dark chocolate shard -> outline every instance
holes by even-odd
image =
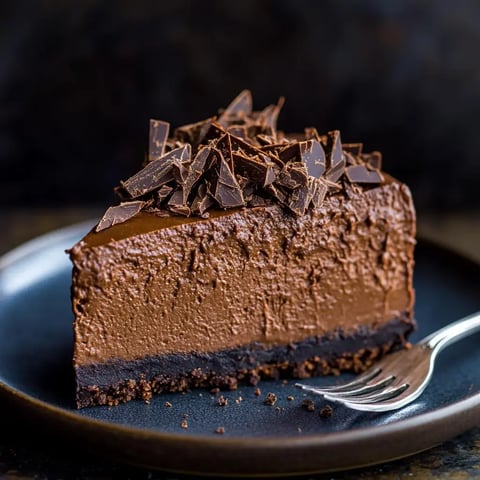
[[[281,168],[283,168],[285,162],[284,162],[280,159],[279,154],[285,146],[284,144],[273,144],[271,145],[265,145],[260,147],[260,149],[264,154],[268,156],[269,161],[273,162],[276,165]]]
[[[288,195],[282,187],[276,184],[271,184],[266,187],[266,189],[277,201],[279,203],[282,205],[286,206],[288,201]]]
[[[325,174],[325,177],[332,182],[337,182],[343,175],[345,168],[345,159],[343,152],[339,130],[335,130],[327,133],[328,138],[327,143],[328,152],[327,159],[327,170]]]
[[[256,137],[260,145],[271,145],[275,143],[275,138],[269,135],[263,134],[257,134]]]
[[[343,150],[355,156],[358,156],[362,154],[363,147],[363,143],[343,143],[342,146]]]
[[[305,139],[305,140],[309,140],[313,139],[319,141],[317,142],[321,142],[321,138],[316,128],[314,127],[307,127],[304,129]]]
[[[171,151],[167,153],[160,158],[149,163],[141,170],[127,180],[121,183],[122,189],[133,199],[137,198],[158,188],[174,179],[173,170],[173,164],[175,160],[182,162],[189,161],[191,153],[191,148],[188,144],[180,148]]]
[[[324,174],[326,163],[325,153],[321,144],[315,139],[299,142],[299,145],[301,161],[305,164],[309,176],[316,178],[320,178]]]
[[[340,183],[336,183],[332,181],[325,177],[322,178],[322,179],[327,188],[327,193],[330,192],[337,192],[341,190],[342,190],[342,186]]]
[[[277,167],[272,163],[268,165],[267,166],[267,167],[264,180],[263,182],[263,186],[266,186],[273,183],[276,179],[278,175],[278,173],[280,169]]]
[[[218,119],[218,123],[225,128],[229,123],[233,117],[242,118],[252,114],[252,105],[253,104],[251,92],[248,90],[243,90],[228,106],[223,112]]]
[[[236,174],[235,177],[242,191],[249,185],[251,185],[250,180],[242,175]]]
[[[292,161],[300,161],[300,150],[298,142],[293,143],[284,145],[282,149],[278,152],[278,156],[283,163],[286,163]]]
[[[228,164],[219,150],[215,150],[215,154],[217,157],[217,175],[212,180],[209,187],[209,192],[218,203],[221,208],[231,208],[245,205],[242,190]]]
[[[245,201],[247,202],[251,200],[252,196],[258,192],[258,190],[255,184],[253,183],[248,183],[244,186],[241,185]]]
[[[375,151],[372,152],[367,154],[362,154],[361,157],[363,161],[367,164],[367,166],[373,168],[371,169],[381,170],[382,166],[382,156],[381,152]]]
[[[328,158],[328,168],[334,168],[343,163],[344,162],[343,155],[343,151],[341,142],[340,133],[338,130],[327,132],[328,140],[328,147],[329,151]]]
[[[356,165],[361,163],[361,159],[359,157],[355,156],[349,152],[344,150],[344,155],[346,163],[346,165]]]
[[[227,128],[227,132],[231,135],[235,136],[242,139],[246,139],[248,135],[247,128],[243,125],[233,125]]]
[[[205,138],[216,118],[212,117],[196,123],[184,125],[175,129],[174,134],[174,139],[178,140],[182,142],[190,143],[194,149],[199,145],[204,142]]]
[[[163,185],[160,189],[155,192],[157,203],[159,206],[173,191],[173,187],[167,185]]]
[[[101,231],[110,227],[124,222],[128,220],[138,214],[146,204],[148,202],[140,201],[134,201],[130,202],[122,203],[120,205],[109,207],[104,214],[102,218],[94,230],[97,232]]]
[[[181,187],[177,187],[174,191],[169,200],[168,205],[170,207],[175,206],[179,206],[183,205],[183,193]]]
[[[306,166],[302,164],[298,163],[290,163],[287,168],[293,181],[295,181],[299,187],[307,185],[308,179],[308,174]]]
[[[248,207],[261,207],[269,205],[269,201],[266,199],[258,195],[254,194],[249,198],[248,203]]]
[[[280,171],[276,180],[276,184],[289,189],[292,190],[305,186],[308,182],[308,175],[307,170],[305,165],[299,162],[290,162]]]
[[[275,185],[279,185],[286,188],[290,190],[292,190],[299,187],[297,186],[299,186],[295,180],[293,180],[287,167],[286,167],[280,171],[276,180]]]
[[[126,192],[132,198],[136,198],[156,189],[174,179],[173,174],[173,159],[167,160],[160,159],[152,161],[145,167],[127,180],[121,183],[122,190]]]
[[[268,134],[274,137],[276,136],[277,124],[279,114],[285,102],[285,97],[280,97],[276,105],[270,105],[260,112],[257,118],[258,123],[262,126],[263,129],[267,129]]]
[[[383,177],[378,170],[369,170],[366,166],[362,165],[354,165],[346,168],[345,172],[346,176],[350,182],[354,183],[369,184],[378,184],[383,182]]]
[[[180,215],[186,216],[190,216],[191,210],[188,205],[184,204],[183,200],[184,196],[182,187],[177,187],[171,196],[167,204],[167,206],[170,211]]]
[[[172,138],[169,138],[166,143],[165,147],[165,151],[168,152],[185,146],[188,142],[183,142],[179,140],[176,140]]]
[[[164,155],[166,143],[168,138],[170,127],[170,123],[154,119],[150,119],[149,140],[149,146],[148,161],[152,161],[158,159]]]
[[[215,203],[212,199],[208,194],[206,185],[202,182],[198,187],[196,195],[192,203],[191,207],[192,213],[202,216],[206,213],[205,212]]]
[[[300,216],[305,214],[310,202],[309,188],[307,183],[299,188],[292,191],[289,198],[287,205],[290,210],[296,215]]]
[[[233,171],[234,165],[232,155],[232,136],[227,133],[223,134],[218,140],[216,144],[216,148],[222,153],[223,157]]]
[[[268,156],[259,148],[244,140],[234,136],[230,136],[231,147],[233,152],[240,152],[249,156],[256,157],[265,162],[269,162]]]
[[[265,144],[260,146],[259,148],[262,152],[267,153],[275,152],[278,156],[280,155],[281,151],[285,149],[288,145],[289,144],[283,143],[272,143],[268,144]]]
[[[180,205],[176,206],[170,206],[169,209],[170,211],[179,215],[185,216],[188,217],[191,215],[191,208],[186,205]]]
[[[233,155],[233,160],[235,168],[235,173],[250,179],[264,187],[271,184],[276,179],[274,164],[268,160],[270,159],[262,154],[262,157],[259,156],[251,157],[239,152],[235,152]]]
[[[189,169],[186,163],[181,161],[177,159],[174,159],[172,166],[172,170],[173,176],[178,185],[182,185],[184,184],[189,174]]]
[[[189,171],[187,176],[183,184],[184,203],[186,203],[191,191],[194,186],[200,179],[208,167],[208,161],[212,155],[213,150],[209,147],[202,147],[197,153],[189,167]]]
[[[328,190],[327,186],[322,179],[314,179],[311,177],[312,183],[309,185],[310,189],[310,193],[311,203],[314,209],[320,207],[324,200]]]
[[[204,144],[215,146],[222,137],[227,134],[226,130],[219,124],[215,121],[216,122],[212,122],[204,138]]]

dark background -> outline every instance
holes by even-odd
[[[419,210],[444,210],[480,207],[478,188],[480,177],[480,2],[469,0],[354,1],[350,0],[311,1],[263,0],[225,1],[91,1],[77,2],[20,0],[0,3],[0,192],[3,205],[104,205],[112,201],[112,188],[140,167],[146,149],[148,117],[170,120],[174,125],[192,122],[211,115],[244,88],[250,88],[259,109],[284,94],[287,100],[279,124],[284,130],[297,131],[314,124],[321,131],[339,128],[345,141],[363,140],[367,148],[383,150],[385,169],[410,184]]]

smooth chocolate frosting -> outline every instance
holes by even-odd
[[[414,299],[412,286],[415,214],[408,187],[389,178],[380,186],[368,189],[349,189],[328,196],[318,208],[310,209],[302,216],[292,215],[276,204],[211,213],[210,218],[163,216],[142,212],[122,223],[98,232],[93,231],[70,250],[74,268],[72,294],[75,316],[75,364],[94,364],[118,359],[125,360],[176,353],[203,352],[230,349],[255,342],[271,346],[295,342],[308,337],[319,336],[338,328],[348,332],[361,325],[378,326],[404,312],[411,318]]]

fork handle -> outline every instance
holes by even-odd
[[[480,330],[480,311],[450,324],[431,334],[423,339],[419,343],[435,350],[439,351],[451,344]]]

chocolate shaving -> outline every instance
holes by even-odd
[[[283,106],[285,101],[284,97],[280,97],[276,105],[271,105],[267,106],[264,110],[260,112],[257,118],[261,125],[266,131],[263,133],[267,133],[275,138],[276,134],[277,124],[279,114]]]
[[[309,195],[309,190],[308,185],[304,185],[299,188],[295,189],[291,194],[288,203],[288,207],[292,212],[298,216],[304,215],[309,205],[311,198]]]
[[[190,143],[194,149],[203,142],[212,125],[215,120],[215,117],[212,117],[196,123],[184,125],[177,128],[174,132],[174,139],[186,143]]]
[[[248,138],[247,137],[247,130],[245,126],[233,125],[227,128],[227,132],[231,135],[244,139]]]
[[[329,152],[328,157],[328,169],[325,174],[326,178],[332,182],[336,182],[340,179],[344,172],[345,166],[345,160],[342,147],[340,136],[340,132],[336,130],[327,133],[327,145]]]
[[[290,173],[291,168],[290,164],[289,166],[285,167],[279,174],[277,179],[275,183],[276,185],[280,185],[288,189],[292,190],[299,187],[301,184],[297,183]]]
[[[221,126],[226,127],[232,117],[238,117],[243,118],[252,114],[252,98],[250,90],[243,90],[229,105],[223,112],[219,118],[218,122]]]
[[[369,170],[366,166],[362,165],[354,165],[346,168],[345,172],[347,177],[349,181],[353,183],[370,184],[378,184],[383,181],[383,177],[378,170]]]
[[[170,198],[167,204],[168,209],[172,212],[185,216],[190,216],[191,212],[190,207],[184,204],[183,199],[183,189],[179,186],[173,193]]]
[[[209,193],[215,198],[221,208],[230,208],[244,206],[245,202],[242,191],[235,177],[231,171],[221,152],[216,150],[218,165],[218,173],[216,177],[213,181],[209,189]]]
[[[150,119],[149,144],[149,150],[148,161],[155,160],[163,156],[165,151],[165,147],[169,134],[170,124],[159,120]]]
[[[156,199],[158,204],[161,204],[165,199],[169,197],[173,190],[173,187],[167,185],[163,185],[160,189],[156,191]]]
[[[232,137],[230,134],[226,133],[217,140],[216,147],[219,151],[220,150],[224,158],[228,163],[231,169],[233,169],[232,146],[232,140],[231,142]]]
[[[207,218],[209,208],[224,209],[246,207],[263,207],[276,203],[295,215],[303,215],[310,209],[318,209],[327,195],[341,194],[350,198],[372,185],[384,182],[381,173],[381,154],[377,152],[365,154],[361,143],[342,144],[339,131],[331,131],[321,136],[314,127],[305,128],[304,133],[286,135],[277,129],[278,116],[284,102],[282,97],[276,105],[270,105],[260,111],[253,111],[251,93],[245,90],[238,95],[220,115],[176,128],[173,135],[168,139],[169,123],[151,119],[147,164],[137,173],[121,183],[115,190],[123,203],[108,209],[96,229],[100,230],[127,220],[142,210],[161,215],[197,215]]]
[[[362,162],[359,158],[346,151],[344,151],[344,155],[346,163],[346,165],[356,165]]]
[[[249,156],[258,157],[262,160],[268,162],[269,160],[268,156],[259,148],[246,141],[236,137],[230,136],[231,147],[233,152],[240,152]]]
[[[247,205],[250,207],[260,207],[267,206],[269,203],[268,199],[266,199],[258,195],[254,194],[252,194],[249,199]]]
[[[275,176],[274,165],[270,162],[266,163],[265,158],[257,157],[250,157],[244,154],[238,153],[234,153],[232,156],[236,171],[241,175],[246,177],[263,187],[269,185],[274,182]]]
[[[147,203],[143,201],[131,201],[133,202],[121,203],[120,205],[109,207],[96,227],[95,230],[97,232],[101,231],[117,224],[123,223],[138,214]]]
[[[307,169],[309,176],[316,178],[320,178],[323,174],[325,170],[326,159],[325,158],[325,153],[322,146],[318,140],[312,139],[303,142],[299,142],[301,160],[305,165]]]
[[[284,169],[280,172],[278,181],[276,183],[290,189],[296,189],[301,187],[307,185],[308,179],[308,173],[306,167],[302,164],[298,162],[291,162],[286,165]]]
[[[286,192],[280,187],[277,185],[271,184],[267,186],[267,191],[282,205],[287,206],[288,204],[288,196]]]
[[[192,202],[192,206],[191,209],[193,214],[197,214],[203,216],[205,213],[214,203],[212,199],[208,194],[206,185],[202,183],[198,187],[196,196]]]
[[[328,187],[322,179],[309,178],[309,194],[311,203],[314,208],[318,208],[322,203],[327,193]]]
[[[147,164],[144,168],[124,182],[121,182],[121,187],[132,199],[137,198],[160,187],[174,179],[173,170],[173,164],[175,160],[184,161],[189,160],[191,148],[189,144],[169,152],[158,159]]]
[[[192,189],[196,183],[201,177],[206,169],[207,161],[211,158],[212,154],[212,149],[209,147],[202,147],[197,153],[191,164],[189,166],[189,171],[187,176],[185,180],[182,185],[183,189],[183,202],[186,203]]]
[[[309,140],[314,139],[320,142],[322,141],[320,136],[316,128],[314,127],[308,127],[304,129],[305,139],[305,140]]]
[[[362,153],[363,147],[363,143],[343,143],[342,146],[344,151],[349,153],[354,156],[360,156]]]
[[[264,134],[258,134],[256,137],[257,141],[262,145],[271,145],[275,143],[275,138],[272,137],[272,136]]]
[[[177,184],[182,185],[185,183],[187,178],[189,174],[189,170],[186,164],[187,163],[185,163],[178,159],[174,159],[173,163],[172,164],[172,173],[174,178],[177,183]]]
[[[292,161],[299,161],[300,151],[298,142],[293,142],[290,144],[280,146],[282,147],[278,152],[278,156],[281,161],[285,163]]]
[[[370,167],[375,170],[381,170],[382,164],[382,156],[381,152],[375,151],[372,152],[368,154],[362,154],[361,157],[368,167]]]

